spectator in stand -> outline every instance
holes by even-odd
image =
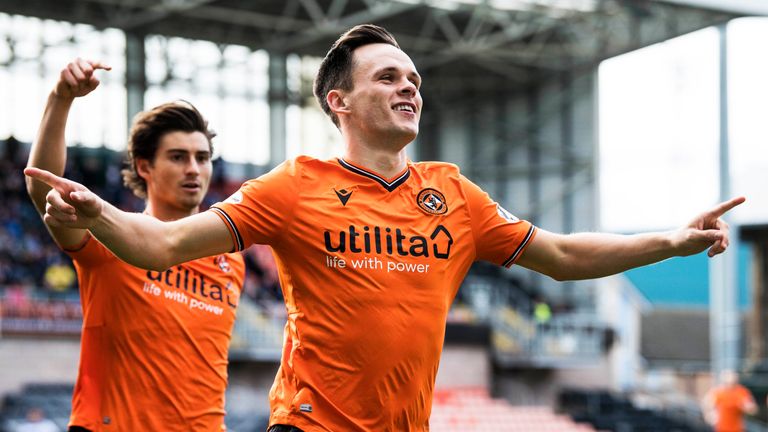
[[[13,432],[60,432],[60,428],[51,420],[46,417],[42,409],[38,407],[32,407],[27,412],[25,420],[16,426]]]

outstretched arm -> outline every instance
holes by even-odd
[[[696,254],[708,249],[708,255],[712,257],[725,251],[729,244],[729,227],[720,217],[728,211],[745,201],[742,196],[722,203],[698,216],[686,226],[675,231],[629,235],[598,233],[582,233],[565,235],[539,230],[535,238],[518,261],[519,265],[549,276],[557,280],[571,280],[599,278],[660,261],[675,256],[686,256]]]
[[[99,69],[110,70],[109,66],[96,62],[77,59],[70,63],[61,71],[59,80],[49,96],[45,108],[36,140],[32,145],[27,167],[34,167],[47,170],[57,175],[63,175],[66,163],[66,152],[65,131],[69,110],[75,98],[87,95],[99,85],[99,81],[93,73]],[[63,248],[73,247],[81,243],[86,233],[86,230],[60,227],[54,227],[47,225],[49,231],[56,242]],[[50,187],[44,183],[27,178],[27,191],[36,208],[42,216],[45,212],[45,199]]]
[[[212,212],[204,212],[170,222],[164,222],[147,215],[124,212],[106,202],[80,184],[36,168],[25,168],[24,174],[51,187],[47,195],[44,219],[47,225],[56,228],[87,229],[120,259],[137,267],[160,271],[185,261],[228,252],[233,249],[233,240],[224,222]]]

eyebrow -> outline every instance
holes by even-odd
[[[182,154],[187,154],[191,152],[187,151],[189,150],[183,149],[171,148],[173,149],[168,149],[166,152],[170,154],[175,154],[173,153]],[[194,154],[211,154],[211,151],[207,150],[202,150],[198,151],[195,151]]]

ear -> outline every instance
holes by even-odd
[[[151,165],[150,160],[137,158],[135,162],[136,170],[137,174],[143,179],[144,179],[146,182],[150,175],[150,169]]]
[[[336,89],[329,91],[326,97],[326,101],[331,111],[337,115],[342,114],[348,114],[350,111],[347,100],[343,91]]]

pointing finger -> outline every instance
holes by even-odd
[[[746,198],[744,197],[737,197],[730,200],[723,202],[719,204],[710,211],[710,214],[715,217],[719,217],[721,216],[735,207],[745,202]]]
[[[89,61],[89,63],[93,69],[99,69],[106,70],[108,71],[112,69],[112,67],[106,64],[99,61]]]
[[[64,188],[69,185],[65,179],[55,175],[48,171],[32,167],[28,167],[24,169],[24,174],[27,176],[42,182],[53,188]]]

